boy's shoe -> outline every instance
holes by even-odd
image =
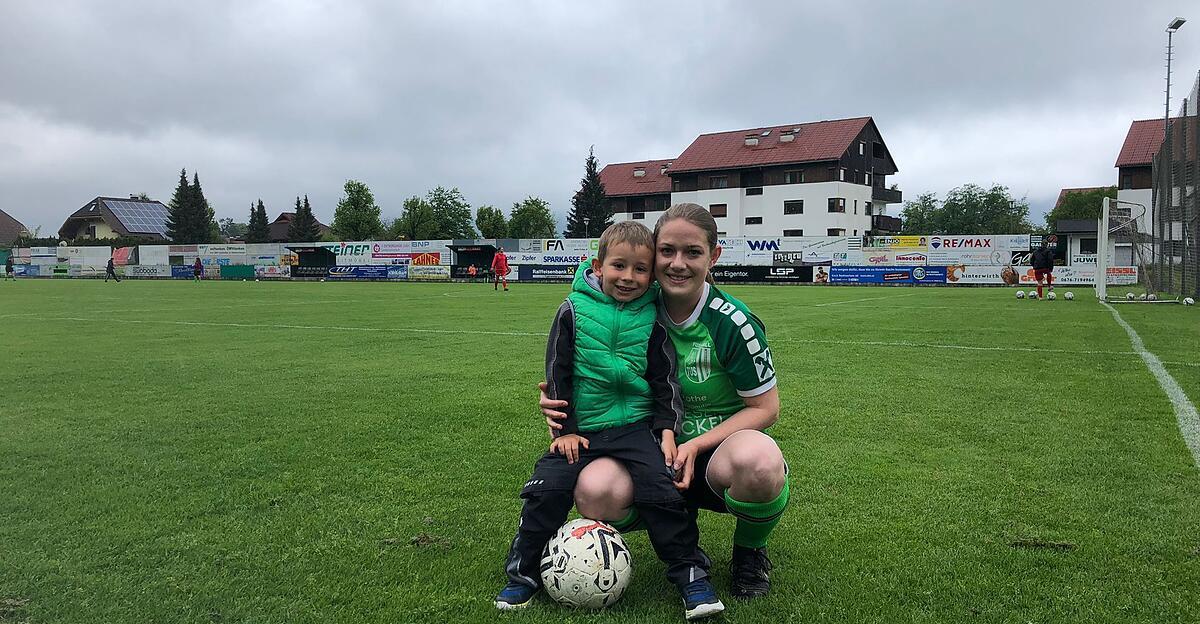
[[[763,596],[769,592],[770,586],[769,574],[773,566],[767,555],[766,548],[751,548],[734,545],[731,563],[731,577],[732,593],[735,597],[748,599]]]
[[[497,596],[495,600],[495,605],[497,609],[504,610],[521,609],[529,605],[533,598],[541,589],[521,584],[511,582],[505,586]]]
[[[685,609],[685,620],[695,620],[718,614],[724,610],[724,606],[717,596],[715,591],[708,579],[700,579],[685,586],[682,590]]]

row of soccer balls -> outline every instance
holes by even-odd
[[[1127,292],[1126,299],[1130,301],[1138,300],[1143,301],[1158,301],[1157,295],[1153,293],[1148,294],[1144,293],[1138,296],[1131,292]],[[1016,298],[1021,299],[1027,298],[1032,299],[1038,299],[1037,291],[1033,290],[1029,291],[1028,294],[1020,290],[1016,292]],[[1183,304],[1189,306],[1195,304],[1195,299],[1188,297],[1183,300]],[[1066,300],[1074,300],[1074,294],[1069,291],[1063,294]],[[1056,300],[1056,293],[1051,291],[1047,294],[1046,298],[1050,300]]]

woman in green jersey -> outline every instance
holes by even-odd
[[[662,215],[655,228],[656,261],[655,274],[660,286],[659,314],[675,347],[686,415],[676,455],[665,459],[677,471],[677,487],[683,490],[690,506],[735,515],[736,521],[731,567],[733,596],[751,599],[768,593],[771,563],[766,554],[767,538],[781,518],[789,493],[786,464],[777,443],[763,431],[777,421],[780,405],[774,368],[762,324],[743,303],[714,286],[709,273],[721,255],[716,222],[708,211],[697,204],[676,204]],[[574,498],[581,515],[610,522],[623,530],[637,527],[639,520],[632,506],[634,485],[621,463],[607,458],[594,461],[579,475]],[[540,403],[549,425],[557,429],[564,401],[552,401],[543,394]]]

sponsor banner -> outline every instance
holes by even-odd
[[[868,249],[862,251],[863,264],[866,266],[889,266],[894,264],[894,255],[888,251],[884,250],[872,250]]]
[[[746,264],[745,247],[745,240],[742,238],[719,238],[718,243],[722,250],[721,255],[717,262],[717,266],[738,266]]]
[[[449,281],[451,273],[449,266],[441,265],[432,266],[414,265],[408,266],[408,279],[415,281]]]
[[[198,251],[198,245],[169,245],[167,248],[169,255],[197,255]]]
[[[947,282],[953,284],[991,284],[996,285],[1009,284],[1036,285],[1035,271],[1029,266],[1015,266],[1011,267],[993,266],[969,266],[957,265],[947,267]],[[1052,272],[1054,284],[1095,285],[1096,273],[1096,265],[1083,265],[1081,266],[1065,266],[1055,267]],[[1138,268],[1132,266],[1108,267],[1108,285],[1129,285],[1137,283]]]
[[[125,276],[131,278],[168,278],[172,277],[172,266],[164,264],[148,265],[127,265],[125,268]]]
[[[220,245],[197,245],[197,254],[203,256],[220,256],[224,257],[237,256],[245,256],[247,252],[245,244],[224,244]]]
[[[14,261],[19,262],[23,264],[30,264],[31,252],[30,248],[18,248],[14,251],[16,251]]]
[[[267,265],[263,265],[259,264],[254,266],[254,275],[256,279],[264,278],[271,279],[291,278],[291,266]]]
[[[536,265],[562,265],[577,266],[583,261],[590,257],[588,254],[539,253],[525,253],[519,252],[517,253],[506,254],[510,264],[525,265],[523,264]]]
[[[833,252],[832,257],[832,264],[838,266],[859,266],[867,264],[865,252],[857,250],[851,250],[843,252]]]
[[[520,265],[517,272],[519,281],[530,281],[545,280],[568,281],[573,279],[578,265],[573,266],[559,265],[545,265],[541,266],[533,265]]]
[[[541,239],[541,251],[549,254],[586,255],[594,254],[598,247],[599,238],[591,239]]]
[[[1058,248],[1059,239],[1057,235],[1053,234],[1047,236],[1039,235],[1030,235],[1029,249],[1035,249],[1041,246],[1044,238],[1048,248],[1055,250]]]
[[[1018,267],[990,265],[951,265],[946,267],[947,275],[947,283],[954,284],[1015,284],[1018,278]]]
[[[59,255],[70,262],[70,264],[81,265],[87,265],[106,264],[108,259],[112,254],[111,248],[106,246],[68,246],[60,249],[66,253]]]
[[[14,265],[14,271],[13,273],[14,277],[37,277],[39,274],[39,265],[18,264],[20,265]]]
[[[995,244],[994,238],[990,236],[930,236],[928,244],[930,251],[946,251],[960,249],[983,250],[985,249],[991,251],[998,248]]]
[[[799,283],[812,281],[813,268],[804,266],[779,267],[752,265],[724,267],[715,267],[711,272],[713,279],[719,283],[753,282],[758,283]]]
[[[836,256],[840,253],[843,257],[847,252],[836,252],[828,249],[814,248],[809,248],[802,251],[783,251],[773,252],[773,266],[810,266],[829,265],[835,262]]]
[[[923,266],[927,264],[928,260],[927,254],[917,251],[894,251],[893,263],[900,266]]]
[[[32,257],[50,257],[57,258],[57,249],[54,247],[31,247],[28,254]]]
[[[170,260],[169,247],[165,245],[138,245],[138,261],[140,264],[153,265],[170,265]]]
[[[759,239],[747,238],[745,241],[745,250],[744,265],[761,265],[768,266],[773,263],[773,254],[778,251],[782,251],[780,239]]]
[[[389,267],[385,265],[340,266],[330,267],[328,275],[329,279],[387,279],[388,275],[387,271]]]
[[[193,267],[190,265],[171,265],[171,277],[177,279],[189,279],[193,278]]]
[[[125,247],[121,248],[113,249],[112,257],[115,265],[128,265],[132,253],[136,249],[133,247]]]
[[[858,266],[860,267],[834,266],[830,268],[829,283],[869,284],[941,284],[946,282],[947,278],[946,270],[942,267]]]
[[[930,237],[926,236],[865,236],[863,242],[862,248],[867,249],[915,250],[925,251],[929,244]]]
[[[391,265],[387,267],[387,279],[392,280],[404,280],[408,279],[409,269],[409,265],[405,264],[400,264],[396,265]]]
[[[1031,237],[1027,234],[1021,234],[1019,235],[1001,235],[995,237],[998,245],[998,249],[1012,251],[1026,251],[1031,249],[1030,245]]]
[[[301,266],[295,265],[290,267],[290,273],[293,278],[323,278],[328,276],[331,267],[313,266]]]
[[[956,264],[979,265],[1001,265],[1009,264],[1011,260],[1009,251],[984,247],[971,247],[949,248],[944,247],[936,251],[931,249],[927,254],[927,265],[952,265]]]
[[[1071,256],[1071,266],[1086,265],[1097,265],[1097,254],[1076,254]]]

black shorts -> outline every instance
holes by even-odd
[[[683,496],[674,486],[671,470],[667,466],[659,443],[649,427],[649,422],[643,422],[592,432],[579,432],[589,443],[589,448],[580,448],[580,458],[570,465],[564,455],[548,452],[535,463],[533,474],[520,493],[523,499],[544,491],[574,491],[581,470],[592,461],[603,456],[619,460],[629,473],[634,485],[634,503],[654,503],[679,502]]]

